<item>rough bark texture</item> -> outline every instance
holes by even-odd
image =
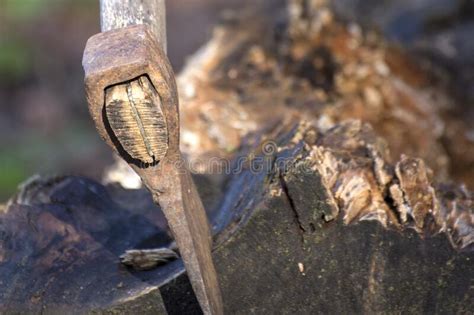
[[[213,226],[217,245],[213,252],[227,314],[310,313],[469,313],[474,307],[472,287],[474,235],[472,186],[474,178],[453,172],[453,164],[470,172],[474,156],[466,154],[460,161],[450,148],[461,146],[466,153],[474,149],[466,135],[469,127],[448,115],[455,104],[436,69],[424,66],[370,31],[338,21],[322,1],[269,1],[258,11],[227,16],[209,43],[192,58],[178,80],[181,102],[182,143]],[[120,265],[118,256],[127,249],[169,246],[172,241],[162,214],[155,209],[150,196],[143,189],[125,189],[116,184],[103,185],[81,177],[37,178],[26,184],[0,213],[0,312],[126,312],[134,307],[156,313],[182,314],[199,312],[180,260],[174,260],[148,271],[135,271]],[[126,172],[116,172],[120,181],[126,185],[130,179]],[[453,183],[462,177],[467,185]]]

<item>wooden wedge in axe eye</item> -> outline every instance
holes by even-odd
[[[183,161],[179,146],[179,115],[177,90],[174,75],[166,55],[165,10],[164,0],[101,0],[101,33],[94,35],[88,40],[83,57],[86,91],[90,112],[100,135],[136,172],[151,193],[155,202],[159,204],[167,219],[185,265],[191,283],[204,314],[223,314],[223,306],[218,281],[211,254],[212,238],[205,211],[190,174]]]

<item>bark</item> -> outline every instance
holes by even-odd
[[[399,49],[391,46],[373,32],[340,22],[321,1],[289,1],[282,6],[269,1],[252,14],[228,15],[207,45],[194,55],[178,79],[181,100],[182,144],[213,227],[216,243],[213,255],[221,284],[226,313],[417,313],[467,313],[474,308],[471,285],[474,241],[473,214],[472,178],[464,185],[454,183],[451,163],[469,170],[470,155],[459,161],[446,146],[463,147],[465,153],[473,149],[473,144],[464,138],[467,127],[444,115],[455,104],[433,68],[420,67],[420,63]],[[166,246],[172,241],[163,216],[144,189],[124,189],[118,184],[105,185],[80,177],[35,178],[26,184],[0,214],[0,312],[127,312],[132,307],[141,312],[178,314],[199,312],[180,259],[172,260],[152,270],[138,271],[120,264],[118,256],[128,249],[145,249]],[[125,185],[130,178],[127,172],[117,171],[115,178]],[[454,135],[450,129],[454,124],[461,131]]]

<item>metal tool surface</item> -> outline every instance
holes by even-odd
[[[223,314],[223,306],[218,281],[211,254],[212,238],[205,211],[190,174],[182,158],[179,148],[179,115],[177,90],[174,75],[165,53],[148,25],[134,25],[93,35],[88,41],[83,57],[86,91],[90,112],[100,135],[137,173],[152,194],[155,202],[159,204],[167,219],[171,230],[174,236],[194,290],[204,314]]]

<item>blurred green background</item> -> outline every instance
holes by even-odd
[[[112,152],[99,138],[88,114],[83,87],[82,53],[87,39],[99,31],[99,0],[0,0],[0,202],[5,201],[15,192],[18,184],[34,174],[80,174],[99,179],[105,166],[112,162]],[[167,2],[168,36],[169,55],[176,72],[182,67],[186,57],[200,47],[211,34],[212,29],[222,9],[239,7],[252,1],[232,0],[178,0]]]
[[[81,55],[86,38],[90,35],[98,31],[98,2],[93,0],[70,1],[62,0],[0,0],[0,200],[5,200],[15,191],[17,184],[36,173],[58,173],[62,172],[81,173],[97,177],[100,173],[100,168],[111,158],[105,154],[90,122],[87,118],[87,107],[84,101],[82,84]]]

